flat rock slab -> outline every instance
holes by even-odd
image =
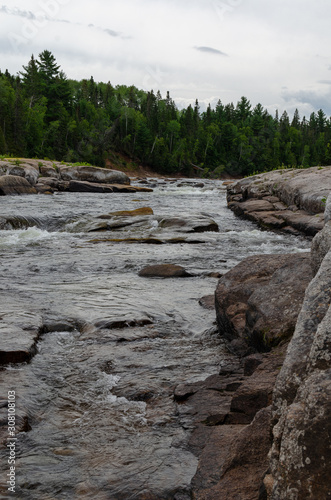
[[[265,351],[290,338],[294,331],[297,318],[303,302],[305,291],[312,277],[312,273],[309,253],[300,253],[298,254],[270,255],[260,255],[248,257],[221,278],[216,289],[215,298],[217,321],[220,334],[228,340],[238,352],[242,348],[245,354],[247,346],[251,346],[260,351]]]
[[[153,209],[150,207],[140,207],[140,208],[132,210],[125,210],[113,212],[103,216],[100,216],[100,218],[110,218],[116,216],[134,217],[144,215],[153,215]]]
[[[9,312],[1,315],[0,326],[0,365],[3,365],[11,363],[19,363],[29,361],[36,352],[36,343],[42,331],[42,318],[37,314],[26,312]]]
[[[227,361],[228,370],[221,369],[221,375],[213,375],[202,381],[177,385],[173,394],[183,426],[193,418],[194,426],[189,442],[189,449],[198,456],[199,460],[197,471],[191,482],[192,498],[201,500],[238,499],[253,500],[258,498],[264,475],[268,467],[268,454],[271,444],[271,407],[272,393],[275,381],[285,356],[286,344],[269,353],[255,355],[255,366],[249,370],[249,375],[244,375],[243,369],[238,366],[238,358],[229,354]],[[253,364],[251,355],[246,364]]]
[[[150,192],[154,190],[147,188],[141,188],[124,184],[111,184],[92,182],[88,181],[70,180],[67,190],[71,192],[86,192],[107,193],[120,192],[127,193],[139,191]]]

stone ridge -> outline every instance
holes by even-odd
[[[313,237],[323,228],[325,201],[331,189],[331,167],[314,167],[307,169],[290,169],[273,171],[243,179],[227,187],[228,207],[238,215],[258,223],[260,227]]]

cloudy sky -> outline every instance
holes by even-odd
[[[95,81],[110,81],[114,86],[118,84],[134,85],[138,88],[160,90],[164,97],[167,90],[180,108],[198,99],[202,110],[209,102],[213,107],[219,99],[225,104],[232,102],[236,105],[242,96],[246,96],[254,107],[259,102],[273,114],[277,108],[281,114],[285,109],[291,114],[298,107],[301,118],[321,108],[331,116],[331,0],[85,0],[4,0],[5,4],[0,4],[0,69],[16,74],[27,64],[32,54],[36,56],[45,49],[51,51],[68,78],[79,79],[94,77]]]

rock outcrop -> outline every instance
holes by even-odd
[[[274,171],[243,179],[228,187],[228,205],[236,214],[258,223],[261,227],[276,230],[280,230],[298,234],[304,234],[312,237],[323,228],[323,216],[326,198],[331,190],[331,167],[313,167],[308,169],[290,169]]]
[[[130,178],[123,172],[104,168],[89,166],[65,166],[61,163],[42,160],[14,159],[0,160],[0,195],[25,194],[51,194],[57,191],[84,192],[110,193],[117,192],[135,192],[140,191],[147,192],[154,191],[150,188],[130,185]],[[25,182],[14,181],[12,177],[25,179]],[[31,191],[31,187],[36,188]]]
[[[303,498],[312,500],[331,498],[331,423],[330,419],[331,409],[331,343],[330,339],[331,321],[331,253],[329,244],[330,224],[328,216],[331,200],[328,198],[326,224],[322,233],[316,237],[319,243],[312,246],[312,260],[316,271],[319,262],[321,261],[317,274],[308,286],[302,309],[299,315],[294,335],[289,346],[285,360],[275,386],[273,408],[273,443],[270,463],[271,473],[268,477],[271,500],[299,500]]]
[[[312,277],[309,252],[298,254],[272,255],[260,255],[248,257],[223,276],[219,281],[215,294],[216,316],[220,334],[230,342],[230,348],[239,354],[246,354],[253,350],[267,351],[290,338],[294,331],[297,318],[303,302],[305,290]]]
[[[312,243],[311,253],[312,281],[310,275],[307,256],[298,255],[305,263],[301,269],[297,267],[290,287],[301,288],[299,300],[289,300],[297,304],[291,314],[291,326],[287,334],[295,327],[273,390],[270,426],[272,434],[269,462],[258,494],[250,492],[229,493],[227,497],[246,499],[257,498],[265,500],[311,500],[331,498],[331,422],[329,417],[331,412],[331,307],[331,196],[327,201],[324,216],[324,226],[321,231],[326,198],[331,189],[331,167],[316,167],[308,170],[272,172],[240,181],[229,188],[229,205],[237,214],[258,222],[263,227],[300,232],[310,236],[316,234]],[[254,341],[256,332],[272,318],[266,333],[272,337],[271,348],[281,332],[285,332],[290,309],[275,296],[269,295],[271,284],[277,285],[280,293],[289,294],[286,288],[289,284],[285,274],[279,272],[286,264],[276,267],[276,255],[270,271],[263,276],[264,263],[258,257],[245,260],[221,279],[216,294],[219,327],[223,329],[232,344],[244,340],[246,344],[253,340],[253,346],[259,348]],[[249,414],[250,405],[269,401],[270,392],[258,392],[252,397],[242,383],[232,399],[230,416],[235,409],[241,415]],[[253,354],[243,359],[244,373],[250,373],[253,369],[252,382],[258,372],[264,369],[263,354]],[[225,498],[222,475],[213,487],[219,493],[219,498]],[[196,498],[214,498],[213,488],[208,494]],[[241,460],[238,456],[234,471],[240,471]],[[273,347],[269,355],[273,356],[276,352]],[[283,338],[281,333],[281,345],[288,335]],[[261,436],[267,428],[262,426]],[[242,275],[242,288],[239,282]],[[292,272],[297,264],[293,263]]]

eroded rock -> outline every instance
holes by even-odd
[[[20,363],[29,361],[36,352],[36,343],[42,331],[42,319],[40,315],[28,312],[24,312],[12,311],[1,314],[0,325],[0,365],[3,365],[11,363]]]

